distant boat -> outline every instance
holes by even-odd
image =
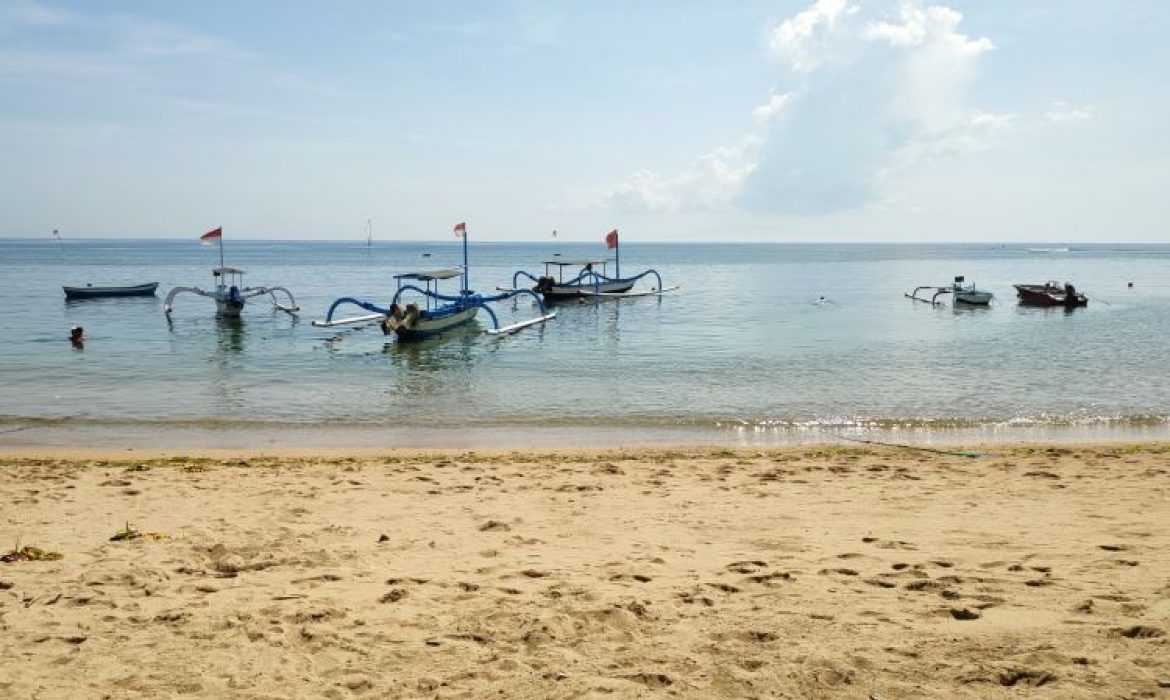
[[[545,303],[551,303],[592,298],[599,300],[610,298],[658,295],[675,290],[679,287],[664,288],[661,276],[656,270],[650,269],[631,277],[622,278],[620,272],[620,251],[618,234],[616,228],[605,237],[607,248],[615,250],[614,266],[616,271],[612,277],[607,274],[607,260],[601,258],[574,260],[543,260],[544,274],[539,277],[522,269],[513,274],[512,288],[518,288],[523,278],[535,283],[532,290],[542,295]],[[658,285],[645,292],[630,292],[638,280],[651,274]],[[568,275],[569,279],[565,280],[567,268],[581,268],[575,274],[570,269]]]
[[[154,296],[159,283],[153,282],[136,285],[124,286],[111,286],[95,287],[88,284],[84,287],[77,287],[63,286],[66,299],[75,300],[100,298],[119,297]]]
[[[942,287],[924,286],[916,287],[911,293],[903,295],[908,298],[933,304],[939,303],[937,300],[940,295],[952,294],[955,302],[972,305],[987,306],[995,296],[990,292],[978,289],[974,285],[964,286],[965,276],[956,276],[951,287]],[[934,290],[933,295],[928,299],[916,296],[923,290]]]
[[[1055,281],[1050,281],[1042,285],[1015,284],[1020,304],[1036,306],[1053,306],[1076,307],[1087,306],[1088,298],[1082,293],[1077,292],[1074,286],[1068,283],[1062,285]]]

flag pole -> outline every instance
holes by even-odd
[[[224,253],[223,244],[222,229],[219,238],[218,236],[220,259],[220,268],[224,268]]]
[[[615,235],[615,277],[621,279],[620,270],[620,235]],[[617,230],[615,228],[615,234],[617,234]]]

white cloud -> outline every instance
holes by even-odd
[[[1079,106],[1071,105],[1062,101],[1058,101],[1053,103],[1045,115],[1045,119],[1051,123],[1076,123],[1091,120],[1094,116],[1094,112],[1092,106]]]
[[[858,208],[880,199],[883,184],[902,172],[938,158],[955,157],[986,148],[1012,126],[1013,116],[977,110],[967,106],[967,93],[983,57],[996,47],[988,38],[972,38],[959,31],[962,14],[945,6],[925,6],[915,0],[904,1],[885,14],[867,4],[865,11],[843,0],[817,0],[810,8],[778,24],[770,34],[769,48],[788,63],[793,90],[772,95],[752,112],[755,125],[736,147],[716,149],[676,176],[643,169],[601,197],[604,207],[673,210],[689,207],[736,207],[760,213],[827,214]]]
[[[706,209],[725,205],[742,188],[744,181],[754,168],[753,153],[758,144],[754,137],[748,137],[738,146],[721,148],[700,157],[687,169],[669,178],[648,169],[634,172],[626,181],[603,193],[596,203],[603,208],[630,211],[671,212],[683,210]]]
[[[824,52],[839,18],[857,12],[858,8],[848,4],[847,0],[816,0],[812,7],[779,24],[772,30],[769,43],[775,53],[789,61],[794,71],[807,72],[814,70],[825,60]]]
[[[752,114],[757,124],[762,126],[767,124],[773,120],[783,112],[793,98],[793,93],[772,94],[768,102],[753,110]]]
[[[992,42],[986,38],[972,40],[956,31],[963,14],[950,8],[939,6],[923,8],[914,2],[905,2],[898,11],[902,23],[872,22],[866,25],[862,35],[867,39],[887,41],[891,46],[910,47],[921,45],[931,40],[938,40],[945,44],[948,51],[960,56],[967,55],[976,55],[995,48]]]

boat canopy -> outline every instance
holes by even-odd
[[[244,274],[244,271],[240,269],[229,267],[218,267],[212,269],[213,275],[231,274],[240,275]]]
[[[439,270],[407,273],[396,275],[392,279],[399,280],[414,280],[426,282],[437,280],[449,279],[461,276],[464,272],[460,269],[441,269]]]
[[[554,265],[562,267],[573,266],[601,265],[605,263],[605,260],[595,259],[584,259],[580,260],[563,260],[545,261],[541,264],[548,265]]]

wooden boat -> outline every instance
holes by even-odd
[[[530,290],[509,290],[497,295],[483,295],[469,289],[468,276],[467,237],[465,227],[456,227],[456,233],[462,230],[464,265],[460,268],[444,269],[395,275],[397,289],[388,307],[350,297],[342,297],[332,303],[323,321],[313,321],[313,326],[328,327],[379,320],[384,335],[394,334],[399,342],[417,342],[431,338],[473,321],[482,308],[491,319],[494,326],[485,332],[494,335],[510,333],[555,318],[555,313],[546,313],[545,305],[539,295]],[[533,296],[541,314],[537,317],[501,327],[497,315],[487,304],[503,301],[521,295]],[[334,315],[338,307],[352,305],[373,313],[354,317],[335,319]],[[455,295],[442,294],[439,289],[440,281],[461,278],[461,290]],[[408,296],[415,298],[407,302]]]
[[[121,286],[108,286],[96,287],[88,284],[84,287],[77,287],[63,286],[66,299],[73,300],[119,297],[154,296],[159,283],[151,282],[137,285]]]
[[[938,304],[938,297],[950,293],[956,303],[987,306],[994,296],[991,292],[978,289],[973,285],[963,286],[965,276],[956,276],[951,286],[947,287],[921,286],[916,288],[910,293],[904,295],[908,298],[933,304]],[[917,295],[923,290],[934,290],[933,295],[928,299]]]
[[[168,294],[164,303],[164,312],[169,320],[173,307],[173,300],[179,293],[191,293],[213,299],[216,304],[216,315],[220,318],[239,318],[248,298],[267,294],[271,298],[274,308],[295,315],[299,310],[290,291],[280,286],[248,287],[243,286],[244,271],[224,265],[224,252],[221,227],[202,235],[200,239],[201,244],[219,243],[220,266],[212,269],[214,288],[211,292],[195,287],[175,287]],[[277,296],[278,292],[287,296],[288,304],[281,303]]]
[[[539,277],[522,270],[513,274],[512,288],[517,289],[523,277],[535,284],[531,289],[540,294],[546,302],[552,303],[589,298],[602,299],[606,298],[654,295],[676,290],[677,286],[667,289],[663,288],[662,279],[659,273],[652,269],[631,277],[622,277],[620,273],[620,244],[616,229],[606,236],[607,247],[615,250],[615,274],[611,278],[607,273],[607,261],[603,259],[553,260],[544,261],[544,274]],[[658,285],[645,292],[631,292],[639,279],[652,275]],[[579,268],[574,275],[572,268]],[[565,279],[567,269],[569,280]]]
[[[164,303],[164,313],[169,317],[173,310],[173,301],[179,293],[192,293],[213,299],[216,304],[216,316],[222,318],[239,318],[248,298],[269,294],[275,309],[294,314],[300,310],[290,291],[281,286],[243,287],[244,270],[228,267],[216,267],[212,271],[215,286],[211,292],[197,287],[175,287],[168,294]],[[287,296],[288,304],[282,303],[277,296],[278,292]]]
[[[1068,283],[1062,285],[1054,281],[1049,281],[1042,285],[1014,284],[1020,304],[1038,306],[1050,306],[1079,307],[1087,305],[1088,299],[1083,293],[1077,292],[1074,286]]]

